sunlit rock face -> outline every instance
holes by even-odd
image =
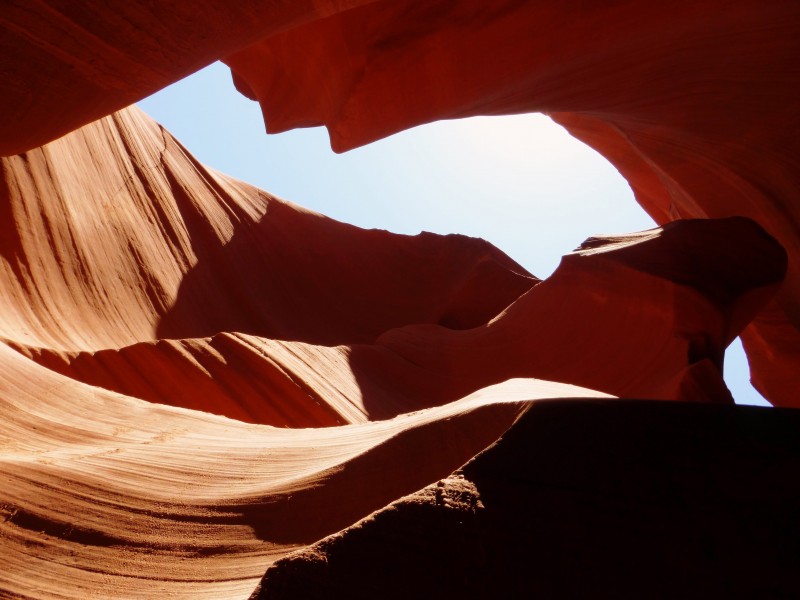
[[[800,239],[798,235],[798,113],[795,100],[798,78],[800,7],[793,0],[684,3],[679,7],[632,1],[575,3],[465,0],[428,2],[348,0],[282,3],[266,0],[226,4],[206,0],[189,5],[130,2],[124,7],[13,3],[0,16],[4,32],[0,44],[4,89],[0,102],[0,154],[14,154],[37,146],[141,98],[221,57],[231,66],[238,89],[261,102],[270,132],[321,124],[328,126],[334,148],[343,151],[418,124],[445,118],[542,111],[605,155],[629,181],[640,204],[660,223],[682,218],[746,216],[758,222],[789,251],[789,275],[777,299],[765,308],[743,335],[755,385],[774,404],[795,405],[800,355]]]
[[[170,134],[135,107],[93,123],[45,147],[2,160],[3,207],[0,336],[24,354],[57,371],[79,380],[143,398],[269,424],[307,426],[313,422],[289,416],[307,410],[319,417],[318,426],[364,419],[363,409],[350,406],[360,394],[355,381],[338,391],[334,380],[338,372],[347,375],[352,346],[372,344],[387,331],[401,326],[428,324],[456,331],[484,325],[539,281],[488,242],[464,236],[399,235],[380,230],[365,230],[329,219],[200,165]],[[322,352],[333,364],[315,377],[347,404],[337,409],[303,383],[308,362],[313,370]],[[280,403],[283,409],[263,400],[267,396]],[[263,339],[283,340],[271,347]]]
[[[590,444],[570,446],[590,474],[609,472],[621,489],[652,490],[649,464],[675,456],[681,469],[703,456],[708,470],[667,471],[675,504],[714,492],[721,463],[760,468],[744,485],[724,485],[696,520],[705,524],[714,507],[768,506],[768,516],[725,510],[724,533],[702,529],[696,548],[729,543],[728,529],[755,532],[781,568],[781,529],[760,524],[796,504],[796,414],[735,407],[721,377],[723,350],[742,331],[758,387],[776,404],[796,405],[799,313],[796,101],[800,6],[795,2],[708,2],[661,8],[641,3],[328,1],[165,4],[133,1],[117,7],[14,2],[3,8],[0,61],[4,85],[0,103],[0,333],[0,596],[41,598],[132,597],[247,598],[273,562],[304,548],[268,574],[259,593],[272,594],[315,578],[289,579],[296,563],[324,563],[327,556],[379,552],[352,544],[351,525],[410,493],[426,504],[457,496],[470,516],[510,483],[537,492],[536,468],[557,468],[565,447],[532,408],[539,400],[559,400],[563,418],[611,453],[597,454]],[[261,102],[270,131],[324,123],[337,150],[345,150],[427,121],[473,115],[544,111],[617,165],[660,228],[624,236],[591,238],[564,259],[552,277],[540,282],[491,244],[462,236],[404,236],[353,227],[319,215],[199,164],[169,133],[138,110],[123,107],[219,57],[227,60],[239,90]],[[526,522],[518,505],[503,503],[478,533],[491,543]],[[646,501],[610,507],[633,532]],[[511,454],[496,449],[456,471],[507,431]],[[640,444],[651,444],[645,469],[622,459],[640,455]],[[375,514],[378,530],[405,505]],[[509,475],[495,487],[482,480],[491,471]],[[343,546],[318,541],[342,531]],[[590,538],[590,529],[578,527],[577,544]],[[556,480],[549,490],[584,485]],[[676,531],[697,531],[676,517]],[[443,491],[425,487],[443,479]]]
[[[96,122],[42,148],[2,160],[3,219],[0,332],[0,476],[3,480],[0,591],[13,597],[148,596],[246,598],[272,562],[348,526],[389,503],[451,473],[500,436],[537,400],[614,396],[733,404],[720,374],[724,349],[780,287],[786,268],[786,252],[755,223],[744,218],[681,221],[638,234],[592,238],[566,257],[551,278],[540,282],[487,242],[461,236],[405,236],[344,225],[202,166],[165,130],[134,108]]]
[[[378,2],[272,36],[227,58],[241,92],[260,101],[270,132],[319,123],[328,127],[334,149],[342,151],[424,122],[464,116],[544,112],[609,159],[630,183],[638,201],[659,224],[683,218],[746,216],[757,221],[786,248],[790,256],[789,275],[780,294],[755,320],[743,337],[756,387],[776,405],[798,405],[796,390],[800,384],[800,215],[798,189],[800,174],[800,113],[797,109],[800,5],[790,0],[764,3],[711,1],[678,6],[630,1],[575,3],[551,2]]]
[[[620,396],[666,399],[731,401],[720,378],[724,349],[774,294],[785,275],[785,252],[754,223],[743,218],[682,221],[642,234],[589,240],[542,283],[487,242],[461,236],[406,236],[359,229],[310,212],[200,165],[171,135],[137,109],[127,109],[25,155],[2,159],[5,190],[4,250],[2,336],[14,348],[40,364],[82,382],[151,401],[204,410],[251,422],[283,426],[333,425],[387,417],[455,399],[512,377],[534,377],[573,384]]]

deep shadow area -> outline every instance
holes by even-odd
[[[537,402],[499,441],[450,477],[391,505],[349,529],[282,560],[269,569],[256,596],[263,599],[288,598],[652,598],[713,599],[790,598],[799,597],[800,523],[797,508],[800,497],[800,415],[799,410],[634,401]]]
[[[343,529],[393,501],[447,475],[499,438],[515,421],[525,406],[521,401],[482,406],[454,416],[401,430],[381,443],[335,467],[284,493],[270,495],[262,502],[251,502],[244,506],[236,521],[249,525],[260,539],[279,544],[311,544]]]

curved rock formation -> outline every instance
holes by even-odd
[[[796,405],[800,374],[800,220],[798,191],[800,111],[796,107],[800,54],[800,5],[790,0],[760,3],[711,1],[674,6],[646,4],[629,0],[609,3],[479,2],[375,3],[283,32],[226,58],[241,92],[261,102],[269,132],[322,123],[328,128],[334,149],[342,151],[419,124],[445,118],[542,111],[608,158],[630,183],[640,204],[660,224],[683,218],[746,216],[758,222],[786,248],[791,258],[787,282],[775,302],[765,309],[743,336],[755,385],[773,404]]]
[[[746,219],[681,221],[659,229],[613,238],[593,238],[567,257],[553,276],[541,283],[488,243],[460,236],[404,236],[355,228],[302,209],[199,165],[170,135],[135,108],[108,117],[48,145],[2,161],[2,207],[0,389],[0,540],[0,592],[16,597],[147,596],[241,598],[248,596],[272,561],[346,527],[400,497],[449,474],[499,437],[535,399],[618,396],[731,403],[720,374],[724,348],[780,286],[786,267],[786,252],[756,224]]]
[[[11,345],[37,362],[74,379],[147,400],[208,411],[251,422],[294,427],[323,426],[390,418],[405,412],[446,404],[478,389],[513,378],[526,377],[566,382],[619,396],[713,402],[734,402],[721,379],[724,350],[776,290],[786,269],[784,250],[746,219],[681,221],[660,229],[621,237],[592,239],[564,259],[554,275],[521,296],[488,324],[462,330],[435,324],[417,324],[388,329],[371,344],[325,345],[270,339],[248,332],[223,332],[208,338],[143,342],[121,348],[74,352]],[[334,301],[348,302],[345,293]],[[713,239],[714,253],[705,249]]]
[[[753,223],[744,219],[682,221],[657,230],[622,237],[593,239],[567,258],[549,280],[540,284],[504,255],[480,239],[424,234],[412,237],[358,229],[309,212],[201,166],[172,137],[138,110],[128,109],[25,155],[2,159],[6,209],[1,288],[8,301],[0,318],[0,331],[11,346],[41,364],[80,381],[150,401],[204,410],[251,422],[293,427],[326,426],[384,418],[448,402],[513,377],[532,377],[570,383],[616,395],[644,398],[731,401],[720,376],[724,349],[778,288],[785,270],[785,252]],[[121,156],[121,164],[95,161],[96,156]],[[608,360],[610,340],[614,340],[614,360]]]
[[[128,398],[64,378],[0,345],[0,483],[0,595],[17,598],[154,597],[195,598],[247,598],[271,561],[342,528],[399,497],[444,476],[486,446],[511,425],[526,403],[537,398],[594,396],[598,393],[562,385],[528,381],[496,390],[489,390],[449,406],[381,422],[332,428],[292,430],[250,425],[200,412],[175,409]]]
[[[633,1],[576,3],[441,1],[423,3],[358,0],[282,3],[267,0],[239,3],[233,7],[208,0],[188,6],[131,2],[122,10],[99,5],[69,7],[46,2],[9,4],[0,17],[5,92],[0,102],[3,121],[1,154],[27,150],[142,97],[223,56],[232,67],[237,88],[260,100],[271,132],[325,123],[337,150],[351,148],[411,126],[443,118],[543,111],[605,155],[630,182],[640,203],[660,224],[680,218],[746,216],[758,222],[789,251],[789,275],[779,297],[759,315],[743,336],[755,385],[772,403],[794,405],[800,357],[800,246],[797,184],[800,174],[795,91],[798,86],[800,7],[792,0],[762,2],[713,0],[677,6],[646,5]]]
[[[120,6],[97,1],[78,4],[49,1],[12,0],[4,4],[0,19],[0,62],[4,88],[0,101],[0,156],[13,155],[39,146],[141,99],[230,53],[241,49],[263,37],[308,21],[322,18],[375,0],[303,0],[289,3],[272,0],[245,0],[234,5],[214,0],[204,0],[188,3],[167,3],[131,0]]]
[[[685,599],[794,597],[800,594],[800,580],[796,576],[796,542],[800,526],[794,515],[800,492],[797,480],[783,476],[800,467],[800,410],[620,402],[543,403],[532,406],[499,441],[451,476],[394,503],[349,528],[277,561],[266,573],[256,599],[405,598],[420,596],[431,598],[582,598],[591,597]],[[761,469],[758,464],[781,462],[787,470]]]
[[[376,230],[366,231],[318,215],[200,165],[170,134],[134,107],[93,124],[40,149],[1,160],[0,195],[0,254],[4,259],[0,285],[6,301],[0,320],[0,336],[34,346],[90,351],[164,338],[200,337],[228,330],[327,344],[372,341],[386,329],[410,323],[435,323],[464,328],[485,323],[537,281],[501,252],[481,240],[457,236],[402,236]]]
[[[800,311],[797,107],[800,8],[795,1],[709,1],[661,8],[631,1],[578,3],[329,0],[287,3],[264,0],[229,5],[205,0],[191,6],[137,1],[114,7],[47,2],[8,2],[1,16],[0,155],[0,165],[0,596],[37,598],[134,597],[245,598],[271,564],[450,474],[511,428],[505,442],[473,461],[458,478],[416,496],[426,506],[452,496],[465,501],[458,514],[481,521],[476,493],[498,499],[497,510],[477,532],[490,545],[531,525],[503,482],[486,482],[522,457],[557,468],[565,446],[547,447],[549,426],[530,407],[536,400],[619,397],[685,401],[670,408],[645,402],[603,405],[560,403],[581,440],[653,442],[637,428],[642,411],[660,424],[648,430],[662,442],[652,459],[708,457],[714,439],[724,445],[718,463],[733,455],[777,470],[718,497],[723,509],[765,500],[772,518],[798,497],[781,470],[797,464],[795,414],[688,405],[686,401],[732,403],[721,377],[723,350],[743,329],[756,383],[775,404],[796,405]],[[403,236],[359,229],[308,211],[201,165],[167,132],[136,109],[110,113],[219,57],[226,57],[239,90],[261,101],[271,131],[325,123],[339,151],[441,117],[544,111],[605,154],[630,181],[639,200],[664,227],[626,236],[593,238],[565,258],[554,275],[542,283],[490,244],[461,236]],[[296,557],[269,573],[289,586],[336,581],[303,574],[323,558],[364,552],[352,530],[301,555],[300,579],[285,578]],[[753,424],[766,413],[768,440],[738,426],[714,438],[727,414]],[[406,499],[355,528],[380,530],[417,501]],[[711,470],[685,489],[691,498],[708,493]],[[630,512],[650,506],[636,501],[621,518],[626,528],[638,523]],[[562,541],[593,539],[584,526],[572,537],[548,530]],[[536,480],[514,481],[536,502]],[[788,554],[769,554],[779,579]],[[32,148],[104,115],[109,115],[44,146]],[[772,522],[753,533],[781,538]],[[637,466],[622,469],[638,492]],[[726,531],[741,524],[741,511],[720,526]],[[591,447],[576,452],[584,459],[596,456]],[[684,574],[698,571],[676,560]],[[626,460],[640,449],[624,446]]]

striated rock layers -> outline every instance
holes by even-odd
[[[641,234],[588,240],[543,284],[486,242],[457,236],[405,236],[361,230],[309,212],[199,165],[170,135],[135,108],[89,126],[43,148],[3,160],[5,206],[2,291],[6,299],[0,333],[16,349],[41,364],[80,381],[149,400],[211,411],[247,421],[286,426],[331,425],[392,416],[432,404],[441,404],[512,377],[536,377],[580,385],[616,395],[668,399],[730,399],[719,378],[724,349],[776,290],[785,272],[785,252],[753,223],[744,219],[686,221]],[[121,164],[96,162],[98,156],[121,156]],[[626,332],[611,358],[608,344]]]
[[[183,5],[134,1],[113,9],[100,3],[11,2],[2,10],[0,44],[4,89],[0,102],[0,154],[14,154],[41,144],[143,97],[221,57],[231,66],[238,89],[261,102],[269,131],[325,124],[335,148],[341,151],[435,119],[543,111],[607,157],[629,181],[639,202],[659,224],[685,218],[745,216],[758,222],[789,251],[789,275],[780,293],[743,333],[755,386],[776,405],[796,405],[800,356],[800,247],[798,202],[800,114],[795,105],[800,80],[800,5],[793,0],[710,0],[673,6],[624,0],[602,3],[442,0],[426,1],[330,0],[288,3],[265,0],[227,4],[206,0]]]
[[[364,584],[387,586],[407,561],[410,576],[389,590],[408,597],[440,584],[436,569],[444,566],[455,582],[442,595],[562,591],[558,575],[579,568],[583,584],[613,590],[621,561],[637,569],[620,592],[641,598],[647,583],[680,596],[695,579],[703,596],[798,594],[790,570],[796,563],[796,413],[736,408],[720,376],[724,347],[743,330],[755,383],[775,405],[797,405],[800,308],[797,106],[800,5],[790,0],[686,3],[666,8],[631,1],[578,3],[327,0],[289,3],[266,0],[226,4],[203,0],[190,4],[135,1],[111,8],[100,3],[7,2],[0,19],[0,279],[0,596],[17,598],[153,597],[245,598],[254,593],[269,597],[340,593],[342,582],[378,562]],[[403,236],[341,224],[202,166],[170,135],[135,108],[113,112],[218,58],[225,58],[242,93],[261,101],[270,131],[325,123],[339,151],[439,118],[543,111],[606,155],[630,181],[639,201],[664,227],[636,234],[589,239],[542,282],[489,244],[461,236]],[[426,531],[441,532],[443,559],[428,542],[416,563],[403,536],[388,563],[381,553],[401,528],[424,543]],[[534,564],[535,583],[508,575]],[[459,470],[505,432],[502,442]],[[641,547],[654,555],[655,564],[635,554]],[[538,400],[559,399],[559,404],[536,409]],[[749,564],[768,574],[750,577]]]
[[[8,596],[44,598],[125,597],[246,598],[272,562],[339,531],[397,499],[448,475],[503,434],[537,400],[612,396],[731,403],[720,374],[724,348],[780,287],[786,268],[786,252],[754,222],[742,218],[682,221],[642,233],[588,240],[542,283],[486,242],[460,236],[404,236],[355,228],[303,209],[201,165],[164,130],[138,110],[128,108],[45,146],[1,161],[0,332],[0,514],[0,590]]]
[[[464,2],[377,2],[271,36],[226,58],[240,91],[260,101],[270,132],[319,123],[327,126],[334,149],[342,151],[419,124],[445,118],[543,111],[609,159],[630,183],[638,201],[659,224],[683,218],[714,218],[741,215],[757,221],[787,249],[790,257],[789,275],[781,292],[743,334],[754,384],[773,404],[795,406],[800,382],[800,190],[800,118],[796,98],[800,83],[800,5],[792,0],[761,2],[711,0],[673,5],[625,0],[611,2]]]
[[[780,293],[743,333],[755,386],[776,405],[795,405],[800,378],[800,247],[798,201],[800,118],[796,106],[796,91],[800,85],[800,5],[794,0],[707,0],[677,6],[622,0],[612,2],[428,1],[333,0],[286,2],[252,0],[234,5],[211,1],[163,4],[136,0],[120,8],[99,3],[9,2],[0,15],[0,64],[5,92],[0,97],[0,154],[14,154],[42,144],[143,97],[221,57],[231,66],[238,89],[261,102],[269,131],[323,124],[329,128],[334,149],[344,150],[435,119],[543,111],[607,157],[629,181],[639,202],[660,223],[685,218],[745,216],[756,221],[784,246],[790,255],[789,274]]]

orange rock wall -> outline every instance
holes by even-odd
[[[791,0],[648,4],[627,0],[611,2],[432,1],[423,3],[352,0],[285,3],[265,0],[231,5],[208,1],[183,5],[131,1],[123,9],[46,3],[11,2],[0,16],[4,34],[0,41],[4,93],[0,99],[0,154],[13,154],[32,148],[128,104],[222,56],[231,66],[238,89],[261,101],[269,131],[322,124],[329,128],[334,148],[342,151],[427,121],[476,115],[543,111],[605,155],[629,180],[639,202],[661,224],[677,218],[747,216],[759,223],[785,247],[790,255],[789,275],[777,299],[759,315],[743,336],[757,387],[776,404],[793,405],[800,359],[800,212],[797,194],[800,117],[797,110],[800,5]]]
[[[239,50],[263,37],[310,20],[318,19],[372,0],[300,0],[289,2],[277,0],[245,0],[234,3],[206,0],[168,3],[149,0],[129,0],[124,3],[44,1],[13,0],[4,3],[0,16],[0,61],[3,92],[0,96],[0,155],[16,154],[41,145],[143,98],[230,53]]]
[[[652,232],[592,240],[567,257],[549,280],[540,282],[487,242],[462,236],[400,235],[349,226],[304,209],[200,165],[170,134],[133,107],[96,122],[39,149],[0,160],[6,217],[2,223],[0,336],[4,342],[32,360],[70,378],[144,400],[210,412],[250,422],[286,427],[328,426],[394,417],[401,413],[441,405],[510,378],[537,378],[569,383],[615,395],[670,400],[732,401],[721,379],[723,350],[774,293],[785,275],[786,253],[754,223],[745,219],[683,221]]]
[[[569,423],[618,438],[616,426],[627,418],[639,448],[642,414],[657,421],[664,435],[647,466],[674,455],[692,465],[692,481],[705,478],[681,440],[718,450],[694,419],[710,407],[681,403],[677,421],[668,427],[646,403],[630,402],[604,424],[569,406],[572,399],[612,396],[731,403],[720,374],[724,347],[755,317],[745,336],[756,382],[776,404],[796,404],[798,296],[797,112],[798,6],[795,2],[705,2],[666,7],[635,2],[319,1],[202,2],[181,4],[135,1],[117,5],[8,1],[0,14],[0,155],[0,226],[0,596],[60,598],[112,597],[246,598],[272,563],[453,472],[507,430],[538,399],[557,399]],[[219,57],[228,57],[238,89],[261,101],[270,130],[325,123],[340,151],[429,120],[542,110],[604,153],[626,175],[641,202],[665,227],[637,234],[593,238],[563,260],[555,275],[540,283],[493,246],[464,236],[402,236],[341,224],[202,166],[171,135],[136,109],[114,111]],[[754,465],[760,476],[743,496],[724,494],[722,508],[762,494],[779,508],[791,505],[781,436],[746,451],[735,436],[713,463]],[[540,428],[533,437],[517,427],[525,452],[559,475],[563,446],[536,446],[555,430],[531,412],[526,423]],[[757,524],[749,513],[725,522],[723,538]],[[514,532],[523,508],[499,506],[499,514]],[[626,472],[602,481],[629,481],[630,464],[607,458],[603,464]],[[572,523],[576,514],[559,501],[556,523]],[[794,436],[776,410],[769,417],[780,434]],[[591,525],[574,533],[581,542],[595,530]],[[627,510],[642,515],[640,499]],[[782,566],[792,553],[774,554]],[[595,460],[584,448],[574,455]]]
[[[226,58],[241,91],[261,101],[268,130],[277,131],[316,123],[328,126],[334,148],[340,152],[418,124],[445,118],[540,111],[549,114],[572,133],[604,154],[629,181],[640,204],[661,224],[677,219],[742,215],[754,219],[783,244],[790,256],[789,276],[778,298],[758,316],[744,336],[756,386],[775,404],[795,405],[800,375],[800,198],[797,190],[800,177],[800,118],[796,98],[800,83],[800,5],[790,0],[754,3],[748,1],[665,4],[633,2],[464,2],[376,3],[280,33]]]

